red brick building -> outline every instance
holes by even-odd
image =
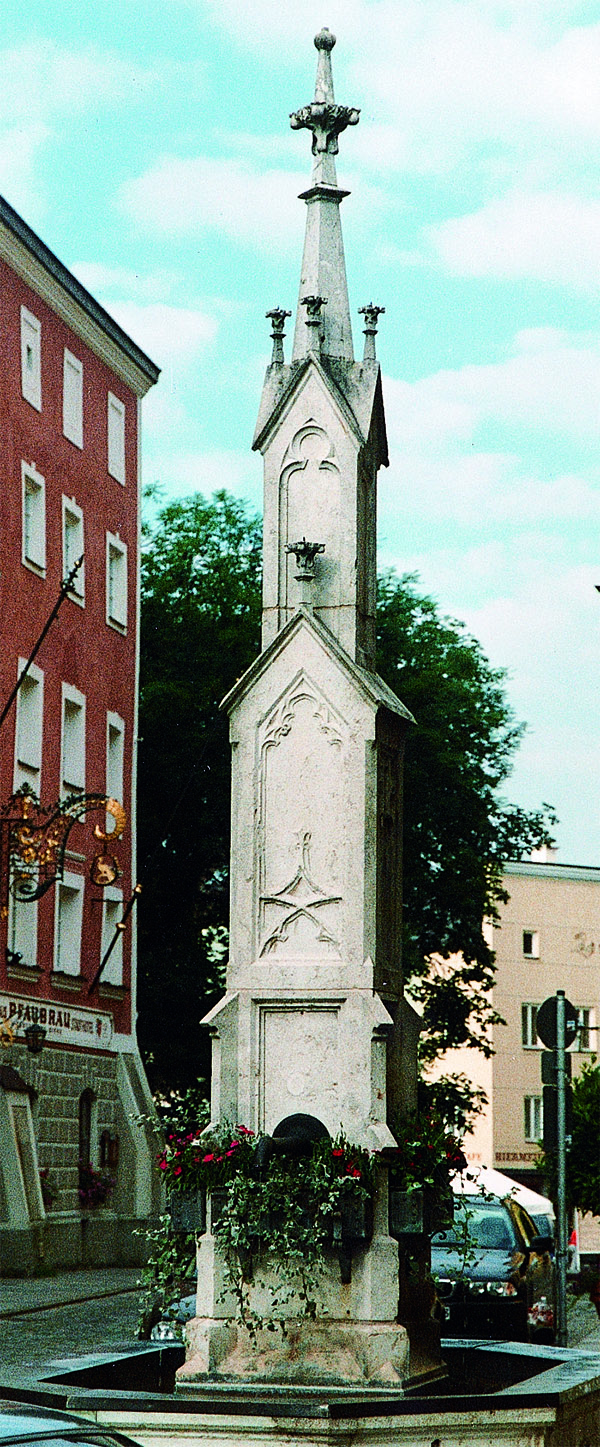
[[[132,1121],[149,1110],[149,1095],[135,1040],[135,925],[133,913],[95,987],[93,981],[136,883],[134,821],[138,651],[140,401],[158,377],[158,369],[14,212],[0,198],[0,600],[0,701],[6,701],[59,595],[61,582],[82,552],[83,563],[0,732],[0,807],[25,783],[46,806],[79,791],[110,795],[123,804],[128,823],[114,850],[122,873],[107,889],[90,880],[90,863],[102,847],[94,837],[94,824],[106,828],[104,811],[89,814],[70,831],[62,878],[38,900],[17,902],[10,894],[0,914],[0,1170],[0,1273],[30,1268],[41,1259],[72,1264],[132,1260],[139,1249],[131,1229],[156,1207],[151,1130]],[[24,1033],[35,1022],[47,1031],[42,1052],[31,1054]],[[99,1178],[108,1174],[116,1181],[107,1193]]]

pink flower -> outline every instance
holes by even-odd
[[[159,1164],[159,1168],[163,1171],[167,1170],[167,1165],[166,1161],[160,1161]]]
[[[254,1132],[242,1125],[238,1125],[236,1128],[240,1134],[247,1136],[253,1136]]]
[[[214,1153],[207,1153],[202,1159],[202,1163],[209,1163],[214,1161],[215,1159]]]
[[[179,1166],[174,1169],[174,1175],[177,1176],[181,1174],[182,1172],[182,1168],[183,1167]]]

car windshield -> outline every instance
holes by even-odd
[[[455,1202],[455,1216],[454,1223],[432,1237],[432,1246],[463,1246],[468,1243],[489,1250],[514,1250],[517,1244],[515,1231],[508,1210],[499,1203],[487,1203],[469,1199]]]

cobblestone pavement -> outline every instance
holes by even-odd
[[[101,1271],[73,1271],[46,1278],[0,1279],[0,1371],[25,1370],[62,1358],[129,1347],[135,1342],[140,1295],[137,1269],[112,1269]],[[568,1302],[569,1346],[600,1352],[600,1321],[588,1297],[570,1298]]]
[[[116,1270],[104,1272],[71,1271],[51,1278],[0,1281],[0,1370],[28,1369],[54,1359],[130,1346],[135,1340],[140,1293],[136,1286],[138,1275],[137,1270]]]

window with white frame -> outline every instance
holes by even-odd
[[[524,1048],[540,1048],[540,1043],[537,1034],[537,1021],[538,1005],[531,1003],[523,1003],[521,1007],[522,1044]]]
[[[593,1008],[587,1007],[581,1007],[578,1011],[578,1032],[575,1046],[575,1050],[583,1053],[595,1050],[595,1012]]]
[[[63,434],[79,448],[83,448],[83,363],[65,347],[63,365]]]
[[[54,957],[54,971],[75,976],[80,974],[84,886],[83,876],[66,872],[62,879],[56,885]]]
[[[522,947],[524,956],[530,958],[539,958],[539,932],[531,930],[524,930],[522,937]]]
[[[123,799],[124,752],[124,737],[125,727],[123,719],[115,713],[108,711],[107,716],[106,778],[106,792],[108,796],[122,803]]]
[[[524,1134],[526,1142],[537,1142],[542,1138],[543,1130],[543,1103],[541,1095],[524,1096]]]
[[[24,784],[28,784],[39,798],[41,790],[42,749],[43,731],[43,672],[33,663],[18,689],[16,710],[15,750],[13,782],[15,792]],[[27,660],[19,657],[16,677],[20,677]]]
[[[127,547],[117,536],[107,533],[106,554],[106,611],[107,623],[123,631],[127,628]]]
[[[121,483],[125,485],[125,406],[123,402],[109,391],[107,409],[107,433],[108,473]]]
[[[22,306],[20,314],[21,318],[21,365],[22,395],[36,410],[41,411],[42,404],[41,393],[41,322],[28,309]]]
[[[63,580],[67,577],[75,564],[82,556],[84,549],[84,529],[82,509],[76,504],[74,499],[70,499],[63,495],[62,502],[63,534]],[[70,596],[83,605],[85,590],[85,574],[84,563],[82,563],[75,576],[69,594]]]
[[[46,527],[45,504],[45,479],[34,467],[22,462],[22,563],[36,571],[44,573],[46,565]]]
[[[8,948],[12,959],[8,958],[8,965],[35,968],[37,961],[38,901],[26,901],[16,900],[10,892],[9,897],[8,928]]]
[[[122,891],[112,885],[104,889],[101,952],[102,960],[108,948],[114,943],[110,956],[100,978],[101,982],[120,986],[123,982],[123,931],[117,927],[122,923],[123,901]]]
[[[61,783],[62,797],[85,789],[85,729],[86,723],[85,696],[72,686],[63,684],[62,689]]]

